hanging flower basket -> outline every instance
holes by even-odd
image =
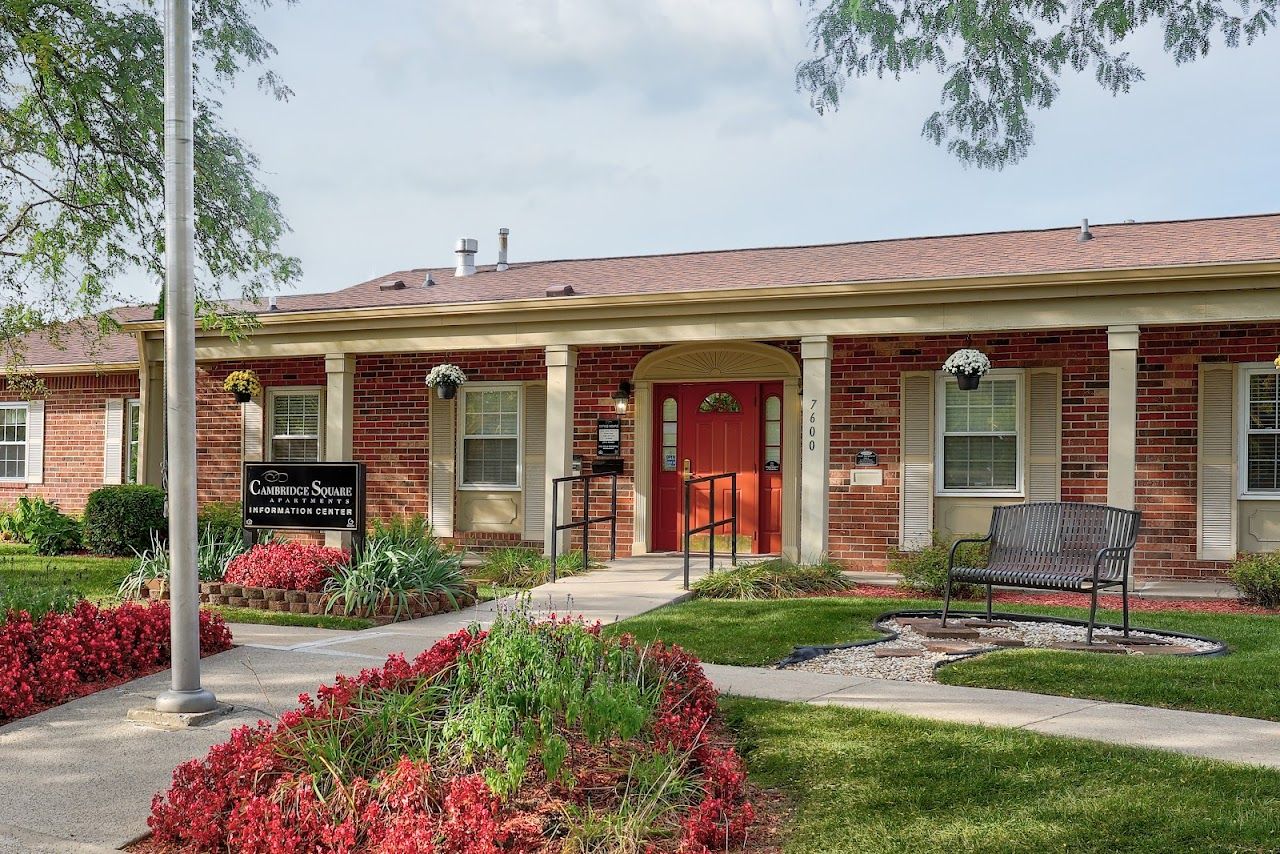
[[[261,394],[262,386],[255,372],[251,370],[238,370],[228,375],[223,384],[224,391],[231,392],[237,402],[244,403]]]
[[[942,371],[956,376],[959,389],[969,391],[977,389],[981,378],[991,369],[990,359],[982,352],[974,348],[967,347],[958,350],[949,356],[942,367]]]
[[[455,398],[458,387],[467,381],[466,375],[458,366],[448,363],[444,363],[431,369],[426,378],[426,384],[430,387],[435,388],[439,397],[446,400]]]

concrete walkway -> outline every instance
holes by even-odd
[[[0,728],[0,852],[92,852],[121,847],[144,833],[151,796],[168,785],[172,767],[225,740],[232,728],[274,716],[333,675],[376,665],[394,651],[412,657],[442,637],[472,623],[490,624],[500,609],[516,607],[515,597],[448,614],[356,632],[239,624],[232,626],[238,648],[204,660],[204,683],[235,711],[206,727],[170,732],[146,729],[124,720],[127,709],[145,705],[168,685],[164,672],[50,710]],[[708,674],[725,693],[793,701],[845,705],[949,721],[1025,729],[1280,768],[1280,723],[1013,692],[775,670],[705,665]],[[608,568],[535,589],[530,596],[533,609],[611,623],[685,598],[679,557],[656,556],[614,561]]]

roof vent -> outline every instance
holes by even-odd
[[[464,277],[476,274],[475,259],[478,248],[478,240],[470,238],[461,238],[457,241],[455,252],[457,262],[454,277]]]
[[[1086,218],[1081,220],[1081,226],[1078,238],[1078,242],[1086,242],[1094,238],[1090,230],[1088,219]]]
[[[496,271],[500,272],[509,269],[508,258],[508,247],[509,229],[504,227],[499,229],[498,238],[498,258],[496,266]]]
[[[574,295],[575,291],[572,285],[568,284],[564,285],[547,288],[545,293],[547,297],[569,296]]]
[[[274,311],[278,310],[278,297],[275,295],[271,295],[269,298],[269,310]]]
[[[402,280],[398,279],[388,283],[383,283],[379,285],[379,291],[388,291],[401,290],[406,288],[406,283]]]
[[[425,287],[433,287],[436,283],[430,271],[428,271],[425,278],[423,285]]]

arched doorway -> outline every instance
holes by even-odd
[[[646,355],[638,364],[633,377],[636,393],[636,476],[634,552],[678,549],[683,525],[683,482],[686,474],[707,474],[730,470],[739,472],[740,528],[748,540],[739,539],[744,552],[796,554],[799,468],[800,372],[796,358],[780,347],[752,342],[678,344]],[[728,507],[727,485],[717,495],[717,507]]]

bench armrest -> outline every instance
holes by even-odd
[[[960,546],[964,544],[979,544],[989,542],[993,536],[989,533],[981,538],[964,538],[956,540],[952,545],[949,553],[948,562],[948,573],[949,575],[954,565],[956,555]]]
[[[1126,558],[1125,567],[1125,578],[1127,578],[1129,562],[1135,545],[1129,545],[1127,546],[1118,546],[1102,548],[1096,553],[1093,565],[1093,579],[1096,583],[1098,577],[1101,563],[1108,555],[1122,556]]]

